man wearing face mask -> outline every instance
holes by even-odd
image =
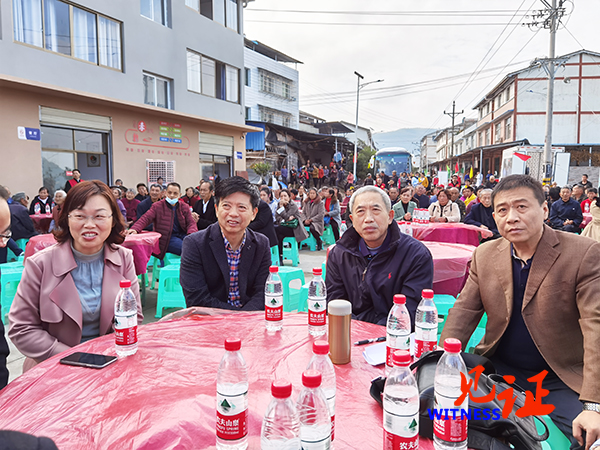
[[[155,231],[161,234],[159,241],[160,253],[153,255],[162,260],[167,252],[172,254],[181,255],[182,243],[185,236],[198,231],[196,223],[193,218],[188,206],[179,202],[181,188],[178,183],[172,182],[167,185],[166,194],[165,198],[152,204],[152,207],[128,230],[128,234],[137,233],[141,232],[148,224],[152,223]]]

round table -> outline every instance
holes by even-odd
[[[127,235],[124,242],[120,245],[133,251],[134,264],[137,276],[146,273],[146,267],[153,252],[157,254],[160,252],[158,244],[160,233],[154,232],[145,232],[139,234]],[[34,236],[30,238],[26,246],[24,259],[26,259],[30,256],[41,250],[52,245],[57,244],[53,234],[43,234]]]
[[[455,244],[423,241],[423,243],[430,251],[433,257],[434,269],[433,289],[436,294],[448,294],[457,297],[467,280],[469,273],[468,267],[474,251],[476,247],[464,244]]]
[[[137,354],[120,360],[101,370],[61,365],[58,360],[72,351],[84,351],[114,355],[114,336],[107,335],[82,344],[69,351],[43,362],[12,382],[0,392],[0,429],[9,429],[52,438],[61,450],[125,448],[130,449],[215,449],[215,406],[217,369],[222,356],[224,339],[230,337],[242,337],[242,353],[247,363],[250,383],[249,398],[249,449],[259,449],[262,418],[270,400],[270,383],[277,378],[286,378],[293,383],[293,400],[297,398],[301,384],[301,374],[311,358],[313,338],[308,335],[306,313],[284,314],[284,327],[281,332],[269,333],[264,330],[264,313],[238,313],[218,316],[192,316],[144,325],[139,328],[139,349]],[[353,346],[351,363],[335,367],[337,379],[335,447],[341,449],[381,450],[383,441],[382,408],[369,396],[370,380],[383,374],[383,366],[373,367],[365,363],[362,353],[364,346]],[[352,341],[385,335],[385,327],[363,322],[352,321]],[[420,449],[433,449],[432,441],[422,438]]]
[[[48,233],[49,227],[51,222],[53,218],[52,214],[41,214],[35,215],[29,215],[33,222],[35,230],[41,233]]]
[[[450,243],[466,244],[474,246],[478,246],[481,239],[492,237],[493,233],[489,230],[472,225],[461,223],[438,223],[418,224],[411,222],[404,222],[400,221],[397,223],[410,223],[412,229],[413,237],[421,241],[428,241]]]

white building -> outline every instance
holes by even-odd
[[[422,137],[420,144],[420,169],[422,170],[428,167],[430,164],[435,162],[437,158],[436,145],[434,141],[437,132],[433,132]]]
[[[295,67],[301,62],[259,42],[245,38],[244,60],[245,106],[245,120],[250,121],[266,122],[297,129],[299,126],[299,92],[298,88],[299,74]]]

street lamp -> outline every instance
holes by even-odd
[[[370,84],[382,82],[385,80],[381,79],[361,84],[360,81],[365,78],[362,75],[355,71],[354,73],[357,77],[357,94],[356,111],[355,134],[355,139],[353,164],[353,171],[355,182],[357,182],[357,154],[358,148],[357,150],[358,136],[358,125],[359,103],[359,97],[360,89]]]

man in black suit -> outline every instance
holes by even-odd
[[[188,307],[199,306],[244,311],[264,309],[264,289],[271,262],[269,242],[266,237],[247,228],[258,212],[259,196],[258,190],[245,179],[235,176],[221,181],[216,187],[215,196],[216,214],[218,221],[205,229],[189,235],[184,239],[181,258],[180,281]]]
[[[199,188],[199,191],[201,200],[197,201],[194,206],[192,216],[197,222],[198,231],[205,229],[210,225],[217,222],[217,218],[216,213],[213,194],[213,185],[209,182],[202,182]]]
[[[29,212],[27,207],[28,203],[28,198],[22,191],[12,196],[13,202],[9,205],[11,217],[11,224],[12,238],[16,241],[19,239],[28,239],[36,234],[33,222],[29,215]]]

